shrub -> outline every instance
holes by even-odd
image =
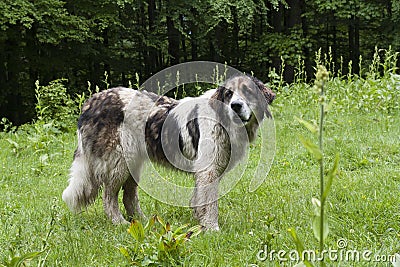
[[[37,119],[46,123],[51,123],[56,128],[62,131],[67,131],[71,129],[71,126],[75,124],[78,111],[76,103],[71,98],[67,93],[66,87],[64,85],[65,79],[58,79],[51,82],[46,86],[41,86],[37,80],[35,92],[37,101],[35,108],[36,110]]]

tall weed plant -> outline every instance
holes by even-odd
[[[319,107],[320,111],[319,116],[318,125],[300,118],[296,117],[297,121],[303,125],[310,133],[317,136],[317,143],[310,140],[302,136],[299,137],[301,142],[318,163],[319,167],[319,198],[315,197],[311,200],[314,210],[311,223],[314,236],[319,241],[319,254],[318,259],[320,262],[321,266],[324,266],[324,256],[323,252],[325,248],[325,240],[327,239],[329,231],[329,226],[325,210],[327,200],[334,178],[338,175],[339,156],[337,153],[332,167],[325,175],[325,160],[326,156],[324,152],[324,129],[325,117],[331,106],[332,102],[327,101],[325,93],[325,85],[329,80],[329,74],[327,70],[324,66],[319,65],[317,69],[314,89],[318,97]],[[289,232],[295,242],[298,253],[301,255],[301,263],[295,266],[313,266],[312,261],[317,260],[307,258],[307,254],[303,253],[304,247],[295,230],[291,228]]]

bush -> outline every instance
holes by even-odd
[[[66,82],[66,79],[58,79],[51,82],[46,86],[41,86],[37,80],[36,87],[35,91],[37,102],[35,107],[37,119],[46,123],[50,123],[56,128],[62,131],[69,131],[76,122],[77,113],[79,112],[76,104],[67,93],[66,87],[64,86],[64,82]]]

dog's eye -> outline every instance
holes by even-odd
[[[225,98],[229,98],[233,95],[233,91],[228,89],[225,91]]]

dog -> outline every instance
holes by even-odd
[[[189,97],[178,100],[146,91],[141,91],[120,87],[109,89],[95,94],[83,104],[77,131],[78,146],[75,151],[68,186],[62,194],[62,198],[73,212],[79,212],[93,202],[102,187],[104,211],[114,224],[127,223],[118,206],[118,193],[123,188],[123,202],[128,217],[144,216],[139,204],[138,193],[138,185],[143,164],[147,160],[188,172],[193,173],[195,178],[195,187],[190,205],[194,211],[194,216],[205,229],[219,230],[218,219],[218,184],[224,173],[233,168],[245,153],[249,143],[255,140],[260,123],[266,118],[272,118],[269,107],[276,95],[257,78],[245,75],[239,75],[229,79],[216,89],[212,89],[197,97]]]

